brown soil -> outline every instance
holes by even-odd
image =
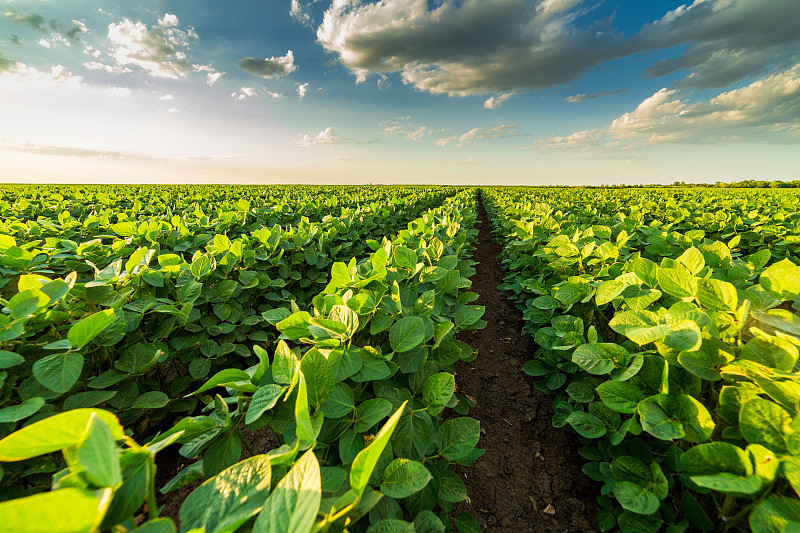
[[[473,362],[457,364],[456,380],[460,392],[476,400],[477,406],[470,410],[470,415],[480,421],[482,434],[478,446],[487,451],[471,468],[458,468],[468,488],[469,500],[457,506],[457,510],[469,511],[476,517],[484,532],[592,532],[597,530],[595,519],[597,511],[592,483],[581,471],[582,460],[576,452],[577,440],[571,435],[551,425],[552,400],[532,386],[533,380],[520,370],[536,349],[534,343],[521,334],[523,319],[521,313],[498,287],[504,280],[499,258],[501,247],[493,241],[485,209],[480,205],[478,218],[479,237],[473,259],[478,261],[472,287],[480,296],[476,303],[486,307],[484,318],[488,325],[482,330],[461,333],[459,338],[477,349],[479,355]]]

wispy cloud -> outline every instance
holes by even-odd
[[[25,26],[33,30],[48,34],[48,28],[47,24],[48,22],[43,16],[39,14],[15,12],[11,9],[6,10],[3,15],[12,22],[18,24]]]
[[[286,55],[278,57],[272,57],[264,59],[257,59],[250,57],[240,59],[237,63],[237,67],[255,76],[267,79],[273,79],[286,76],[298,69],[294,63],[294,56],[292,51],[288,50]]]
[[[564,100],[572,103],[580,103],[589,100],[610,96],[624,93],[628,91],[628,89],[621,89],[619,90],[609,91],[605,91],[591,94],[581,93],[569,96]]]
[[[476,127],[460,135],[456,135],[447,137],[440,138],[436,141],[436,145],[441,146],[445,146],[454,142],[458,148],[466,144],[477,143],[484,140],[520,136],[521,134],[518,130],[516,125],[501,125],[496,127],[487,129]]]
[[[500,108],[503,103],[515,95],[513,92],[509,92],[488,98],[484,103],[484,108],[489,109],[496,109]]]

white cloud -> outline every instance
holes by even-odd
[[[308,89],[309,83],[306,83],[298,85],[297,89],[297,93],[300,99],[303,99],[306,95]]]
[[[166,94],[160,97],[159,96],[159,100],[164,101],[171,101],[175,100],[175,96],[171,94]]]
[[[497,109],[501,107],[502,103],[514,96],[514,93],[510,92],[495,96],[493,96],[486,100],[483,107],[487,109]]]
[[[40,39],[37,44],[42,47],[48,49],[51,47],[51,43],[44,39]]]
[[[237,101],[241,101],[245,100],[250,97],[258,95],[256,89],[249,87],[241,87],[238,91],[231,93],[230,97]]]
[[[335,127],[328,127],[317,135],[313,137],[305,134],[298,144],[305,147],[310,147],[317,144],[338,144],[338,136],[335,131]]]
[[[179,111],[179,109],[173,106],[168,109],[167,112],[171,114],[174,113],[178,113]]]
[[[257,59],[250,57],[241,59],[237,62],[237,66],[241,69],[255,76],[267,79],[272,79],[284,77],[298,69],[294,63],[294,56],[292,51],[288,50],[286,56],[272,57],[264,59]]]
[[[117,65],[107,65],[96,61],[86,62],[81,65],[89,70],[102,70],[106,72],[116,74],[132,72],[131,69]]]
[[[206,82],[208,86],[212,86],[226,73],[217,71],[210,65],[194,65],[196,72],[206,72]]]
[[[706,102],[691,102],[681,90],[663,88],[640,103],[636,109],[617,118],[607,128],[577,132],[565,137],[556,137],[534,143],[536,147],[545,150],[591,151],[600,149],[619,148],[631,149],[643,146],[667,143],[725,143],[743,141],[800,143],[800,64],[790,69],[763,78],[743,87],[724,92]]]
[[[119,66],[128,65],[135,65],[155,77],[175,79],[184,77],[191,72],[198,70],[198,67],[187,60],[185,50],[191,41],[198,37],[193,28],[182,30],[177,28],[178,19],[174,15],[166,14],[156,25],[149,28],[141,22],[134,22],[126,18],[122,22],[109,24],[108,29],[108,38],[114,47],[111,55]]]
[[[402,135],[410,140],[418,140],[427,135],[433,134],[433,130],[425,126],[417,126],[412,124],[410,116],[404,116],[382,122],[378,125],[383,129],[379,133],[386,136],[397,135]]]
[[[451,159],[450,164],[459,165],[478,165],[481,163],[475,162],[471,156],[464,160],[452,160]]]
[[[64,65],[55,65],[51,67],[49,72],[30,67],[20,62],[14,62],[13,66],[7,66],[2,56],[0,56],[0,76],[10,77],[21,81],[51,83],[74,89],[83,85],[83,77],[72,74]]]
[[[406,138],[410,139],[411,140],[417,140],[421,138],[425,135],[427,128],[426,126],[422,126],[412,132],[410,132],[406,134]]]
[[[460,135],[451,136],[438,139],[435,145],[444,146],[454,142],[459,147],[469,143],[477,143],[484,140],[520,136],[519,132],[516,125],[501,125],[496,127],[488,129],[484,129],[479,127],[474,128]]]
[[[104,93],[110,96],[122,98],[126,98],[131,95],[131,91],[129,88],[121,87],[110,87],[105,89]]]
[[[298,22],[307,27],[313,26],[314,22],[311,16],[308,12],[306,6],[302,5],[299,0],[291,0],[290,5],[290,15],[292,19]]]

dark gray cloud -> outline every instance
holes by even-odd
[[[237,67],[255,76],[268,79],[283,77],[295,71],[297,67],[294,64],[293,52],[290,49],[285,56],[262,59],[258,59],[251,57],[240,59],[237,63]]]
[[[624,93],[628,91],[628,89],[622,89],[618,90],[610,91],[605,91],[591,94],[581,93],[569,96],[565,100],[569,102],[576,103],[584,102],[585,101]]]
[[[428,0],[384,0],[373,4],[342,0],[333,2],[317,30],[317,39],[324,48],[338,55],[339,61],[363,81],[368,75],[401,72],[404,82],[424,91],[454,95],[503,94],[540,90],[569,83],[606,62],[639,53],[682,46],[685,52],[652,65],[647,74],[657,76],[687,71],[679,85],[689,87],[723,87],[746,77],[775,71],[796,64],[800,59],[800,3],[796,0],[698,0],[668,13],[628,37],[613,29],[611,20],[597,20],[592,24],[579,26],[575,21],[590,16],[593,5],[583,0],[442,0],[431,7]]]
[[[9,39],[10,42],[17,45],[21,45],[22,44],[22,40],[19,36],[15,34],[11,34],[10,38]]]
[[[10,72],[11,71],[16,70],[17,64],[15,60],[10,59],[3,56],[2,50],[0,50],[0,75],[6,72]]]

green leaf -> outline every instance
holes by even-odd
[[[49,533],[89,533],[96,530],[112,494],[112,488],[96,491],[88,491],[75,488],[65,488],[58,490],[41,493],[0,503],[0,521],[5,531],[17,533],[41,533],[45,524],[45,530]]]
[[[253,395],[245,417],[245,423],[250,424],[256,421],[266,411],[273,408],[284,391],[285,387],[274,384],[268,384],[259,388]]]
[[[256,520],[253,530],[262,533],[309,533],[312,529],[321,503],[321,482],[320,467],[313,450],[309,450],[298,460],[270,494]]]
[[[697,283],[696,278],[682,270],[675,268],[669,268],[659,267],[657,270],[657,277],[660,288],[667,294],[680,298],[694,296],[697,291]]]
[[[441,456],[450,461],[458,461],[468,456],[477,444],[480,436],[480,422],[474,419],[465,417],[447,419],[439,428],[436,435],[437,443],[437,449]]]
[[[89,420],[89,425],[83,440],[77,447],[76,454],[79,463],[84,469],[84,474],[91,483],[98,487],[105,487],[118,488],[122,481],[117,449],[109,426],[93,413]]]
[[[763,483],[757,475],[739,476],[728,473],[720,473],[711,475],[699,476],[692,476],[691,480],[698,485],[702,487],[727,494],[738,495],[752,495],[758,493],[762,488]]]
[[[5,350],[0,350],[0,369],[4,369],[19,365],[21,363],[25,362],[25,358],[20,355],[16,353]]]
[[[299,311],[294,313],[287,318],[277,323],[276,328],[290,339],[296,341],[305,337],[311,337],[311,333],[309,329],[310,321],[310,313],[303,311]]]
[[[781,300],[792,300],[800,294],[800,268],[788,259],[784,259],[767,268],[761,275],[759,279],[760,285],[774,298]]]
[[[35,362],[32,367],[32,371],[37,381],[52,391],[59,393],[64,393],[70,390],[77,381],[80,376],[84,363],[84,358],[81,354],[73,352],[66,352],[49,355]]]
[[[235,530],[242,524],[261,510],[270,488],[271,477],[270,461],[268,455],[257,455],[240,462],[221,472],[201,485],[187,496],[180,509],[181,531],[185,532],[197,528],[209,533]]]
[[[415,317],[406,317],[399,320],[390,328],[389,337],[390,344],[394,352],[405,352],[417,347],[423,342],[425,333],[424,322],[422,318],[414,316]]]
[[[311,445],[315,441],[315,437],[310,415],[309,408],[306,383],[302,371],[299,376],[294,412],[296,428],[296,435],[301,446]]]
[[[460,533],[480,533],[481,529],[475,517],[467,512],[460,512],[454,518],[454,522],[459,532]]]
[[[164,518],[158,518],[147,522],[133,530],[131,533],[176,533],[177,531],[174,523],[171,518],[166,517]]]
[[[17,461],[50,453],[66,448],[76,446],[82,439],[90,418],[95,415],[104,421],[110,429],[115,441],[122,440],[124,436],[124,431],[116,416],[106,411],[97,409],[77,409],[55,415],[31,424],[0,440],[0,461]]]
[[[702,342],[702,335],[699,327],[693,320],[683,320],[671,325],[672,331],[666,335],[663,341],[668,347],[678,351],[692,352],[700,349]]]
[[[0,423],[4,423],[15,422],[26,418],[36,413],[45,403],[44,399],[40,397],[35,397],[27,399],[18,405],[5,407],[0,410]],[[2,452],[0,452],[0,460],[9,460],[7,459],[2,459]],[[4,441],[0,441],[0,444],[6,440],[5,438]]]
[[[393,406],[388,400],[381,398],[373,398],[360,403],[356,410],[355,422],[353,426],[354,431],[361,433],[366,432],[381,420],[389,415],[392,411]]]
[[[111,226],[112,231],[118,235],[124,237],[132,236],[138,234],[136,222],[130,221],[124,221],[115,224]]]
[[[399,519],[388,518],[379,521],[369,527],[366,531],[366,533],[415,533],[415,528],[413,524]]]
[[[714,421],[705,406],[689,395],[683,394],[679,395],[659,394],[648,398],[639,403],[638,411],[643,429],[658,438],[664,440],[682,439],[691,442],[703,442],[709,439],[715,427]]]
[[[747,476],[753,474],[753,466],[748,453],[735,445],[723,442],[713,442],[696,445],[684,452],[680,457],[680,461],[688,475],[692,476],[703,475],[711,475],[721,473],[728,473],[738,476]]]
[[[158,391],[153,391],[142,394],[134,402],[131,408],[138,409],[157,409],[166,406],[169,401],[168,396],[162,392]]]
[[[601,419],[591,414],[581,411],[573,411],[567,416],[566,420],[577,433],[584,437],[591,438],[599,438],[606,434],[607,428]]]
[[[702,351],[684,352],[679,353],[678,357],[678,361],[684,369],[696,376],[708,381],[719,381],[721,378],[720,372],[716,369],[717,362],[712,356],[701,350]]]
[[[115,391],[89,391],[70,395],[64,402],[63,409],[66,411],[75,409],[92,407],[109,400],[115,396],[117,392]]]
[[[227,383],[231,383],[239,381],[250,381],[250,375],[240,369],[225,369],[218,372],[204,383],[200,388],[193,392],[184,396],[186,397],[196,395],[216,387]]]
[[[233,430],[222,434],[216,438],[207,449],[203,457],[203,472],[206,478],[209,478],[228,468],[237,462],[241,456],[242,444],[242,439],[237,431]]]
[[[356,374],[363,367],[363,360],[360,354],[365,351],[361,348],[353,347],[349,348],[343,347],[335,347],[330,352],[327,359],[332,371],[335,383],[339,383]]]
[[[576,364],[590,374],[599,375],[607,374],[613,370],[617,359],[628,356],[628,351],[616,344],[610,343],[598,343],[596,344],[582,344],[572,353],[572,362]]]
[[[454,375],[444,372],[440,372],[427,378],[423,385],[422,390],[423,399],[428,405],[437,407],[447,405],[455,390],[455,379]]]
[[[644,394],[640,390],[636,385],[626,381],[606,381],[597,386],[596,390],[601,399],[606,406],[615,411],[621,413],[631,414],[635,412],[639,402],[645,398]]]
[[[308,392],[308,400],[310,404],[317,405],[323,402],[332,393],[334,385],[334,376],[330,365],[327,359],[321,352],[314,348],[306,352],[301,361],[301,370],[305,378]]]
[[[738,294],[735,286],[727,282],[711,278],[706,279],[700,279],[697,281],[698,285],[697,298],[700,304],[710,309],[717,311],[735,311],[738,307]]]
[[[372,442],[357,455],[353,462],[350,472],[350,480],[351,490],[359,497],[362,495],[376,464],[391,436],[405,408],[407,402],[403,402],[399,409],[393,414],[376,435]]]
[[[354,408],[354,396],[350,387],[343,383],[338,383],[334,388],[332,394],[324,401],[320,407],[325,415],[326,419],[340,418],[352,412]]]
[[[98,335],[107,327],[115,321],[115,311],[112,309],[108,309],[93,314],[81,320],[69,329],[67,336],[73,348],[77,350],[84,346]]]
[[[753,533],[797,533],[800,529],[800,500],[780,497],[772,497],[759,504],[751,513],[749,519],[750,526]]]
[[[428,470],[422,463],[403,458],[399,458],[392,461],[386,468],[383,475],[383,481],[380,486],[380,491],[390,497],[398,499],[408,497],[423,489],[433,477]]]
[[[422,510],[414,518],[414,529],[415,533],[445,533],[445,526],[439,518],[432,511]]]
[[[627,481],[618,481],[614,484],[613,493],[623,508],[636,513],[647,515],[655,513],[658,509],[660,505],[660,500],[650,491],[638,484]]]
[[[783,436],[793,433],[790,428],[792,419],[784,409],[774,402],[760,398],[752,398],[742,406],[739,416],[740,431],[745,440],[751,444],[760,444],[775,452],[784,453],[788,450]]]

